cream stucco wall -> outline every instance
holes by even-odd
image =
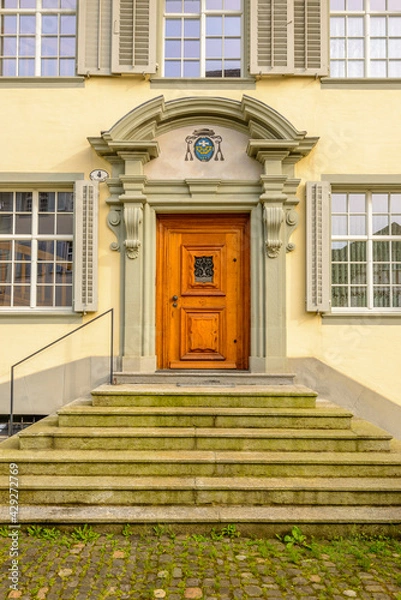
[[[299,192],[300,203],[298,207],[300,222],[291,240],[297,245],[295,251],[287,255],[287,342],[289,357],[315,357],[338,371],[380,393],[401,406],[401,397],[398,393],[401,349],[401,318],[350,319],[342,323],[305,312],[305,218],[304,183],[308,180],[320,180],[323,174],[400,174],[399,159],[401,143],[401,120],[399,116],[401,89],[330,89],[322,87],[319,81],[311,78],[273,78],[257,82],[254,90],[237,88],[220,90],[203,88],[157,89],[144,80],[131,78],[90,78],[78,87],[41,86],[39,81],[32,87],[0,87],[2,111],[2,129],[1,172],[6,173],[82,173],[86,179],[94,168],[104,168],[110,172],[110,165],[96,154],[87,141],[88,137],[97,136],[139,105],[162,94],[166,100],[195,96],[222,96],[240,101],[244,93],[266,103],[290,121],[296,128],[321,139],[309,155],[296,165],[296,174],[302,181]],[[8,382],[10,365],[90,318],[92,316],[44,317],[0,313],[1,346],[0,351],[0,385]],[[99,219],[99,313],[113,306],[116,311],[116,354],[120,351],[119,316],[121,292],[120,254],[108,248],[116,238],[106,224],[108,188],[101,183]],[[60,349],[50,358],[44,358],[39,368],[47,368],[72,357]],[[148,177],[159,177],[157,160],[147,166]],[[97,348],[102,346],[108,334],[106,329],[96,333]],[[7,412],[7,402],[3,396],[0,400],[0,412]],[[86,348],[77,352],[82,356],[87,352]]]

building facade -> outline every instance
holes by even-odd
[[[398,383],[401,346],[401,178],[397,151],[401,146],[401,3],[397,0],[53,0],[2,0],[0,11],[0,93],[4,119],[0,182],[0,412],[8,413],[11,366],[113,307],[115,323],[113,342],[116,367],[126,372],[151,373],[160,370],[214,370],[296,374],[296,379],[400,436]],[[19,387],[16,413],[46,414],[106,377],[110,331],[105,317],[64,342],[21,365],[14,373]]]

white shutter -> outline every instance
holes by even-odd
[[[112,73],[142,73],[147,74],[156,72],[156,0],[112,0],[113,8],[112,62]]]
[[[327,0],[294,0],[294,73],[316,75],[328,75],[328,17]]]
[[[288,4],[287,0],[250,0],[250,71],[252,74],[289,73],[288,56],[289,26],[288,11]]]
[[[320,75],[327,74],[328,56],[328,32],[327,21],[328,17],[327,0],[250,0],[250,74],[291,74]]]
[[[330,300],[331,294],[330,283],[330,182],[307,182],[306,189],[306,310],[310,312],[328,312],[330,308]]]
[[[80,0],[79,4],[78,21],[78,47],[77,70],[78,74],[83,75],[107,75],[111,73],[111,55],[112,19],[111,0]]]
[[[74,296],[73,307],[76,312],[93,312],[97,310],[97,264],[98,238],[97,234],[98,226],[98,182],[78,181],[75,184],[74,229],[74,262],[73,266],[74,280]]]

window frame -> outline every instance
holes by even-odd
[[[65,240],[67,236],[73,243],[72,278],[72,303],[67,306],[31,306],[32,302],[27,306],[0,306],[0,315],[9,314],[39,315],[50,314],[60,314],[69,315],[74,313],[93,312],[97,311],[98,266],[97,262],[98,244],[98,183],[94,181],[85,181],[81,175],[75,174],[59,174],[49,173],[21,174],[17,175],[0,173],[0,192],[20,192],[68,192],[74,194],[73,226],[73,234],[46,234],[38,236],[36,231],[31,231],[29,238],[33,235],[40,239]],[[28,235],[7,234],[0,234],[0,240],[13,239],[28,239]],[[33,287],[37,288],[37,281]]]
[[[389,40],[398,38],[389,34],[388,27],[388,21],[390,17],[397,17],[401,19],[401,11],[385,10],[375,10],[371,9],[370,0],[362,0],[363,4],[363,10],[347,10],[345,2],[344,10],[334,9],[330,8],[330,28],[329,32],[330,44],[329,54],[330,72],[330,78],[335,79],[368,79],[379,80],[396,79],[401,78],[401,55],[393,58],[393,62],[398,61],[400,64],[398,73],[394,74],[389,73],[390,65],[392,61],[389,55]],[[363,48],[363,56],[354,58],[350,57],[348,50],[348,43],[350,39],[359,39],[358,36],[351,36],[347,34],[348,21],[352,18],[363,18],[363,30],[361,37]],[[371,56],[371,41],[375,39],[384,39],[386,44],[386,50],[385,57],[381,57],[375,58]],[[372,18],[386,18],[386,35],[380,36],[371,34],[371,22]],[[343,36],[332,36],[332,18],[345,18],[345,31]],[[331,49],[333,40],[344,40],[344,57],[336,57],[332,58],[332,51]],[[372,74],[371,67],[372,63],[377,63],[380,61],[386,62],[386,75],[378,75]],[[363,63],[363,75],[349,72],[350,67],[358,61]],[[344,63],[344,73],[338,74],[333,74],[333,66],[335,61]]]
[[[322,175],[322,181],[306,181],[306,311],[321,314],[326,317],[354,316],[358,317],[401,317],[401,306],[396,307],[373,306],[373,288],[374,284],[372,276],[374,260],[371,255],[370,278],[366,285],[372,286],[369,292],[371,300],[368,306],[344,307],[332,306],[332,241],[349,241],[353,239],[366,240],[370,234],[371,247],[374,241],[391,241],[401,242],[401,234],[375,236],[369,223],[366,235],[360,236],[340,234],[332,236],[332,194],[356,193],[368,195],[379,194],[401,194],[401,176],[397,175]],[[368,208],[366,212],[367,218],[371,219],[372,213]],[[401,264],[400,259],[392,262],[388,260],[389,264]],[[346,264],[350,265],[352,261],[348,260]],[[391,215],[390,210],[386,214]]]
[[[199,0],[200,6],[198,13],[167,13],[165,9],[166,4],[163,0],[162,33],[162,43],[159,51],[161,54],[161,76],[165,79],[185,79],[192,78],[204,80],[208,78],[217,79],[228,79],[234,81],[246,77],[245,68],[246,63],[245,48],[247,47],[246,38],[245,15],[246,11],[245,0],[240,0],[241,5],[239,10],[222,9],[206,9],[206,0]],[[233,16],[240,17],[241,21],[240,42],[240,75],[231,77],[223,74],[219,76],[207,75],[206,70],[207,57],[206,56],[206,20],[208,16],[219,16],[228,17]],[[174,62],[180,63],[180,75],[166,75],[166,48],[166,21],[169,19],[180,19],[183,23],[184,19],[192,20],[199,19],[200,26],[199,41],[200,46],[198,59],[200,67],[200,72],[199,76],[184,76],[184,65],[185,59],[183,46],[185,38],[183,34],[179,39],[181,43],[181,51],[180,55]],[[219,58],[223,66],[226,59],[223,52]],[[224,45],[224,37],[222,36],[223,43]]]
[[[20,22],[19,16],[35,16],[35,30],[29,37],[33,37],[35,42],[35,50],[33,56],[27,56],[27,59],[32,60],[34,64],[33,73],[20,73],[20,62],[21,56],[19,48],[21,40],[29,36],[22,35],[17,24],[17,30],[14,36],[6,36],[16,38],[16,44],[15,55],[0,55],[0,78],[7,78],[36,77],[34,78],[49,77],[59,78],[76,76],[78,47],[78,10],[77,1],[74,9],[68,8],[43,8],[42,4],[42,0],[36,0],[36,6],[31,8],[0,8],[0,19],[4,16],[17,16],[17,23]],[[61,61],[63,60],[63,56],[60,51],[60,43],[63,38],[69,38],[74,37],[75,39],[73,56],[67,56],[68,60],[74,60],[72,71],[64,74],[60,73]],[[52,16],[57,15],[59,21],[57,34],[52,35],[43,33],[42,26],[42,15]],[[62,16],[75,16],[75,30],[74,34],[62,35],[60,27],[60,21]],[[43,50],[42,48],[43,40],[54,36],[57,40],[57,54],[46,57],[42,55]],[[57,63],[57,74],[52,74],[42,73],[43,67],[42,62],[46,59],[55,59]],[[4,68],[3,61],[5,58],[11,60],[15,57],[15,74],[4,74]],[[1,38],[0,40],[0,48],[2,47]]]

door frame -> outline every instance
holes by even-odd
[[[185,213],[170,215],[162,214],[156,215],[157,225],[156,244],[157,248],[156,271],[156,347],[157,365],[158,369],[178,370],[169,366],[169,361],[167,337],[169,333],[166,327],[168,320],[165,292],[167,285],[168,272],[165,266],[168,238],[168,230],[174,229],[183,229],[184,233],[196,230],[199,221],[208,222],[212,227],[217,221],[223,225],[237,222],[237,229],[241,229],[241,250],[243,259],[241,263],[241,270],[238,277],[240,285],[237,301],[241,297],[241,303],[237,318],[239,327],[241,327],[241,344],[237,358],[238,365],[235,370],[243,371],[249,369],[250,338],[250,213],[216,213],[211,214],[199,213]],[[218,367],[208,367],[207,363],[199,363],[198,369],[209,369],[217,370],[225,368],[223,363]]]

